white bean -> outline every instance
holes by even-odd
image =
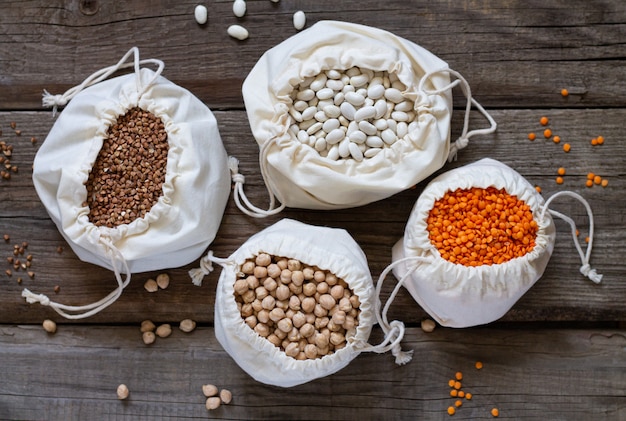
[[[307,133],[311,135],[322,129],[323,124],[320,122],[316,122],[307,129]]]
[[[379,99],[374,105],[374,106],[376,110],[375,118],[378,119],[382,118],[385,114],[387,112],[388,106],[386,101],[382,99]]]
[[[407,112],[413,110],[413,102],[411,101],[406,100],[399,103],[394,106],[394,110],[397,111]]]
[[[371,158],[377,155],[378,153],[382,151],[382,149],[378,148],[369,148],[371,149],[367,149],[364,153],[364,157],[367,158]]]
[[[338,128],[339,129],[335,129],[328,133],[326,137],[326,142],[329,144],[333,145],[340,142],[344,140],[345,136],[345,132],[342,130]]]
[[[339,106],[344,102],[345,98],[345,96],[343,92],[340,92],[336,93],[333,99],[333,101],[334,105]]]
[[[203,5],[197,5],[194,10],[194,17],[196,21],[199,25],[204,25],[208,20],[208,12],[207,8]]]
[[[354,120],[354,116],[356,112],[356,108],[348,101],[347,102],[343,102],[340,106],[340,110],[342,114],[346,119],[350,120]]]
[[[308,120],[314,118],[315,114],[317,111],[317,107],[313,106],[310,106],[303,110],[299,110],[302,112],[302,117],[303,121]]]
[[[323,123],[324,122],[329,119],[328,118],[327,115],[323,112],[325,111],[317,111],[314,116],[315,120],[316,120]]]
[[[334,97],[334,92],[332,89],[328,88],[323,88],[316,92],[316,97],[320,100],[324,100],[329,99]]]
[[[367,93],[368,97],[374,100],[381,98],[384,94],[385,93],[385,89],[382,85],[382,84],[373,85],[372,86],[371,81],[367,91]]]
[[[374,135],[378,132],[377,131],[376,127],[367,121],[363,120],[358,123],[359,129],[368,135]]]
[[[376,136],[368,136],[365,142],[366,145],[373,148],[380,148],[384,146],[384,142],[380,137]]]
[[[392,119],[387,119],[388,127],[389,128],[395,132],[397,133],[397,121]]]
[[[405,100],[404,99],[404,98],[400,90],[399,90],[395,88],[389,88],[385,90],[385,92],[384,96],[390,101],[394,103],[399,103]]]
[[[332,160],[335,161],[339,159],[339,150],[338,145],[333,145],[328,151],[327,158]]]
[[[314,98],[315,97],[315,93],[316,92],[311,89],[304,89],[306,90],[299,91],[296,96],[297,99],[300,100],[304,101],[308,101]]]
[[[391,145],[397,141],[397,137],[393,130],[389,129],[385,129],[387,130],[382,131],[381,136],[382,140],[387,144]]]
[[[353,67],[351,68],[346,70],[346,75],[350,77],[356,76],[361,74],[361,70],[357,67]]]
[[[344,83],[340,80],[333,79],[329,79],[326,83],[326,87],[333,89],[335,91],[340,91],[343,89],[344,85]]]
[[[382,131],[388,128],[388,125],[387,120],[383,119],[376,119],[373,124],[378,129],[376,130]]]
[[[303,121],[302,114],[294,108],[290,108],[289,110],[289,114],[293,117],[294,120],[298,122],[302,122]]]
[[[339,71],[335,69],[330,69],[325,72],[328,78],[331,79],[341,79],[341,78],[343,74]]]
[[[359,106],[363,105],[365,101],[365,97],[355,92],[345,92],[345,100],[349,102],[351,104],[355,106]]]
[[[362,144],[366,142],[367,135],[361,131],[359,130],[353,131],[355,132],[350,133],[349,138],[351,142],[359,144]]]
[[[362,151],[360,149],[357,144],[350,142],[348,145],[349,151],[352,158],[359,162],[362,161],[364,156]]]
[[[300,112],[303,112],[308,106],[308,102],[299,100],[294,103],[293,108]]]
[[[306,16],[304,12],[302,11],[298,11],[294,13],[293,18],[293,24],[295,29],[299,31],[299,30],[303,29],[306,23]]]
[[[326,150],[327,146],[327,141],[323,138],[321,138],[316,140],[314,148],[319,152]]]
[[[307,142],[309,138],[309,134],[304,130],[300,130],[297,135],[298,140],[302,143],[307,143]]]
[[[349,146],[351,143],[349,139],[348,138],[344,138],[339,145],[338,149],[339,153],[339,157],[346,158],[350,155],[350,151]]]
[[[391,118],[396,121],[399,122],[404,122],[409,121],[409,117],[407,113],[402,111],[395,111],[391,113]]]
[[[357,110],[354,116],[354,120],[358,122],[359,121],[374,118],[376,114],[376,110],[374,106],[365,106]]]
[[[339,128],[340,126],[339,120],[335,119],[336,118],[333,118],[329,119],[323,123],[323,130],[328,133],[329,133],[334,130]]]
[[[235,0],[233,3],[233,12],[236,17],[242,17],[245,15],[246,11],[246,4],[245,0]]]
[[[319,73],[321,74],[317,75],[309,87],[315,91],[318,91],[326,87],[327,76],[323,73]]]
[[[243,26],[237,25],[232,25],[228,27],[227,31],[228,35],[229,35],[234,38],[240,40],[244,40],[248,38],[249,34],[247,30]]]
[[[323,108],[324,113],[330,118],[337,118],[341,115],[341,111],[340,108],[335,105],[328,105]]]
[[[408,132],[408,126],[406,122],[400,122],[397,124],[396,133],[398,138],[403,138]]]

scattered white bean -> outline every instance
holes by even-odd
[[[232,25],[228,27],[227,31],[228,35],[229,35],[234,38],[240,40],[244,40],[248,38],[249,36],[247,29],[240,25]]]
[[[203,25],[207,22],[208,18],[208,9],[203,5],[197,5],[194,10],[194,16],[196,21],[199,25]]]
[[[236,17],[242,17],[245,15],[246,11],[246,4],[245,0],[235,0],[233,4],[233,12]]]
[[[306,16],[304,12],[302,11],[298,11],[294,13],[293,18],[293,23],[295,30],[299,30],[303,29],[306,23]]]

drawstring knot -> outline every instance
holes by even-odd
[[[22,290],[22,297],[26,299],[26,301],[30,304],[39,303],[43,306],[49,306],[50,304],[50,298],[43,294],[37,294],[33,293],[27,289]]]
[[[198,268],[192,269],[189,272],[193,284],[197,286],[201,286],[203,278],[214,270],[213,263],[212,259],[214,258],[212,250],[210,250],[207,255],[200,259],[199,266]]]
[[[591,268],[591,266],[587,263],[580,267],[580,273],[587,277],[595,283],[597,284],[601,283],[602,278],[603,276],[602,275],[597,273],[595,269]]]
[[[466,147],[469,143],[469,139],[466,137],[459,137],[456,141],[451,144],[448,159],[449,162],[455,161],[457,158],[458,151]]]

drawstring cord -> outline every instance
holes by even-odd
[[[449,162],[456,160],[458,151],[464,148],[468,145],[470,138],[475,135],[481,135],[493,133],[497,128],[497,124],[491,116],[472,96],[469,84],[463,76],[458,72],[451,69],[441,69],[429,72],[423,75],[418,86],[418,90],[428,95],[437,95],[449,90],[460,84],[463,92],[467,99],[464,118],[464,123],[461,135],[455,142],[451,143],[448,158]],[[429,77],[439,73],[448,73],[456,77],[457,79],[440,89],[432,90],[425,90],[424,85]],[[481,114],[487,119],[490,124],[490,128],[476,129],[469,131],[469,120],[472,104],[476,107]]]
[[[124,289],[130,282],[131,278],[131,274],[126,261],[121,253],[109,240],[100,239],[107,248],[110,253],[110,259],[114,272],[117,283],[116,289],[99,301],[87,305],[79,306],[72,306],[66,305],[52,301],[45,294],[36,294],[26,289],[22,290],[22,295],[29,304],[39,303],[44,306],[49,306],[59,314],[65,318],[75,320],[89,317],[98,313],[115,302],[121,295]],[[123,267],[123,271],[126,275],[126,279],[123,281],[117,263],[121,263]],[[72,314],[67,312],[82,312],[84,313]]]
[[[552,215],[558,217],[570,225],[573,240],[580,257],[582,265],[579,270],[585,276],[598,285],[602,279],[602,275],[597,273],[595,269],[591,268],[589,262],[592,249],[594,230],[594,224],[592,211],[588,202],[581,196],[575,192],[567,191],[562,191],[556,193],[546,200],[541,215],[541,219],[543,220],[547,211]],[[552,201],[561,196],[569,196],[579,201],[585,206],[589,220],[589,242],[585,253],[582,249],[576,233],[576,223],[568,216],[549,208]]]
[[[405,324],[397,319],[388,323],[387,314],[391,305],[404,283],[413,273],[417,268],[416,264],[408,270],[397,283],[387,300],[381,311],[381,303],[379,299],[384,281],[388,275],[395,267],[408,261],[414,261],[425,262],[430,259],[412,256],[400,259],[388,265],[379,277],[376,286],[376,293],[375,314],[378,322],[385,335],[383,342],[377,345],[366,344],[359,350],[368,352],[383,353],[391,351],[397,365],[404,365],[411,361],[413,350],[407,351],[403,351],[400,344],[405,334]]]
[[[285,204],[281,202],[280,206],[276,207],[276,196],[273,192],[278,190],[272,188],[274,185],[270,177],[267,176],[268,170],[267,154],[270,146],[277,141],[275,137],[261,145],[259,156],[259,165],[261,170],[261,174],[266,186],[270,200],[269,206],[267,210],[259,208],[251,203],[244,192],[245,177],[239,173],[238,166],[239,162],[237,158],[230,156],[228,162],[234,186],[234,200],[238,208],[244,213],[249,216],[257,218],[262,218],[278,214],[285,208]]]
[[[192,280],[192,283],[197,286],[201,286],[204,277],[209,274],[214,270],[213,263],[216,263],[223,267],[229,263],[232,263],[232,260],[215,257],[212,250],[209,250],[206,256],[200,259],[200,267],[192,269],[188,272]]]
[[[79,93],[86,88],[104,80],[117,71],[124,68],[134,67],[137,87],[140,95],[153,84],[160,75],[164,67],[163,61],[155,59],[151,59],[139,60],[139,51],[137,47],[132,47],[120,60],[117,64],[99,70],[88,77],[79,85],[71,88],[64,93],[54,95],[45,90],[42,99],[42,105],[48,108],[53,107],[53,118],[55,115],[59,106],[64,106]],[[146,86],[142,86],[140,78],[140,66],[149,63],[156,64],[158,67],[153,77]],[[126,63],[132,54],[134,59],[132,63]]]

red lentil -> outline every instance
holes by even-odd
[[[548,139],[551,137],[552,137],[552,130],[550,129],[545,129],[543,133],[545,138]]]
[[[553,138],[553,142],[557,144],[560,143],[561,139],[560,136],[556,135]]]
[[[561,175],[565,175],[566,171],[564,167],[560,167],[557,171],[558,174]]]
[[[541,193],[542,190],[540,186],[535,186],[535,190],[539,193]]]
[[[563,177],[559,176],[557,177],[556,178],[556,183],[560,185],[561,183],[562,185],[564,181]]]
[[[561,89],[561,92],[560,92],[563,97],[567,97],[569,95],[569,91],[565,88]]]
[[[602,187],[607,187],[609,182],[607,179],[603,179],[601,183]]]
[[[493,187],[484,189],[480,188],[462,189],[447,193],[434,204],[427,221],[430,241],[439,251],[443,258],[453,263],[468,266],[499,264],[524,255],[534,248],[537,226],[529,206],[515,196],[510,195],[503,189],[498,190]]]
[[[604,143],[604,139],[603,136],[598,136],[596,139],[598,145],[602,145]]]
[[[455,375],[455,379],[460,381],[461,380],[463,379],[463,375],[462,372],[457,372]]]
[[[565,143],[563,146],[564,153],[565,151],[566,153],[570,151],[571,149],[571,145],[569,143]]]
[[[462,406],[462,401],[460,400],[456,400],[455,403],[455,405],[457,408]]]
[[[536,138],[536,134],[534,133],[530,133],[528,134],[528,138],[530,141],[534,141]]]
[[[454,407],[450,406],[451,407],[448,407],[447,411],[449,415],[454,415],[456,411]]]
[[[602,180],[601,176],[597,175],[595,177],[594,175],[593,182],[596,184],[600,184]]]
[[[588,180],[590,179],[586,180],[586,183],[585,183],[587,187],[592,187],[593,185],[593,180]]]
[[[465,395],[465,399],[467,400],[471,400],[473,396],[471,393],[466,393]]]
[[[544,116],[540,118],[540,124],[544,126],[545,126],[549,123],[549,119],[546,117]]]
[[[493,408],[491,411],[491,415],[494,417],[498,417],[499,415],[499,410],[497,408]]]

